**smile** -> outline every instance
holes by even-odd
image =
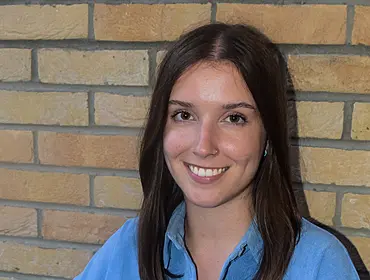
[[[227,171],[228,167],[220,168],[208,168],[196,166],[188,164],[188,167],[192,173],[200,177],[211,177],[219,175]]]

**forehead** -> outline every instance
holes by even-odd
[[[255,105],[254,99],[243,78],[235,66],[229,62],[203,62],[190,67],[177,81],[172,90],[170,98],[173,99],[178,99],[195,102],[196,101],[227,103],[235,101],[246,101],[251,104]]]

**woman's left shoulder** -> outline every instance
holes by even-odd
[[[359,277],[346,249],[336,237],[327,231],[317,226],[305,219],[302,219],[302,229],[300,237],[295,249],[287,274],[292,276],[305,275],[304,279],[314,279],[357,280]],[[289,277],[286,279],[296,279],[293,277]]]

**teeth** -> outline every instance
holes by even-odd
[[[218,175],[226,171],[227,169],[228,168],[211,169],[199,168],[195,166],[189,165],[191,172],[201,177],[210,177]]]

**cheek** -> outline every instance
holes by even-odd
[[[262,146],[263,144],[262,133],[258,132],[257,134],[255,130],[253,131],[247,131],[243,133],[238,134],[230,135],[222,141],[223,150],[227,156],[231,158],[236,161],[254,160],[254,159],[258,160],[261,154],[263,148]]]
[[[164,139],[163,143],[164,147],[164,152],[166,157],[171,158],[175,157],[186,151],[186,150],[190,148],[191,144],[191,131],[183,129],[179,129],[168,128],[167,127],[164,135]]]

